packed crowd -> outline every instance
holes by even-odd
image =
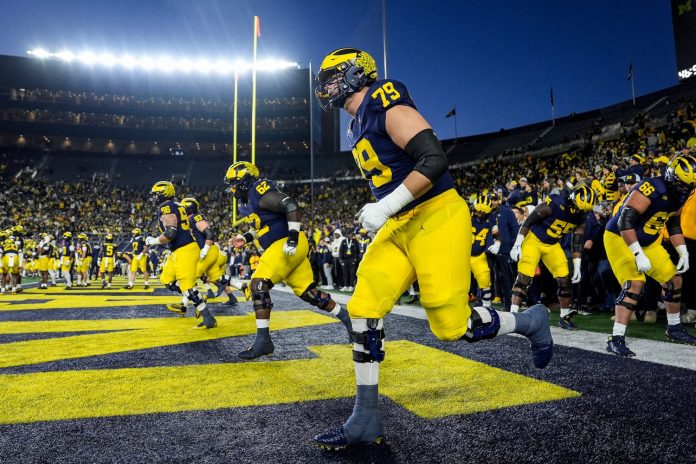
[[[662,175],[667,162],[676,153],[688,154],[696,143],[692,121],[696,115],[694,104],[686,101],[659,129],[650,118],[643,116],[636,118],[636,130],[622,135],[620,139],[587,145],[580,150],[544,158],[523,157],[515,160],[497,159],[482,161],[479,165],[452,169],[458,192],[473,204],[481,195],[496,198],[500,208],[510,208],[520,226],[535,205],[544,203],[552,194],[565,194],[575,186],[586,185],[596,191],[601,201],[592,214],[596,223],[605,224],[614,211],[614,205],[639,179]],[[148,187],[119,187],[102,183],[52,183],[24,177],[1,179],[0,200],[5,214],[0,219],[0,230],[21,223],[29,235],[45,232],[59,238],[64,231],[84,232],[96,243],[107,233],[113,233],[126,248],[132,227],[141,227],[145,234],[155,234],[155,216],[148,202]],[[315,185],[314,202],[310,198],[310,184],[303,183],[280,184],[284,192],[296,198],[303,212],[303,228],[310,239],[310,259],[317,282],[326,287],[350,291],[355,284],[355,270],[370,239],[354,217],[360,205],[372,200],[367,183],[360,181],[335,180]],[[583,280],[572,289],[573,306],[581,311],[610,311],[620,289],[607,266],[601,239],[594,237],[596,247],[586,246],[583,255]],[[199,190],[183,187],[180,196],[195,196],[224,244],[227,238],[246,229],[246,224],[233,224],[232,203],[221,184],[219,189]],[[494,284],[492,297],[509,309],[511,284],[516,272],[515,262],[504,256],[488,256]],[[529,305],[539,301],[552,305],[556,297],[555,282],[541,263],[527,295]],[[242,250],[229,250],[230,273],[245,277],[252,272],[255,259],[263,251],[250,246]],[[659,286],[650,283],[637,315],[653,321],[656,317],[654,310],[660,307]],[[685,290],[694,279],[691,273],[686,275]],[[570,239],[563,243],[570,261]],[[689,309],[696,309],[689,298],[685,298]],[[686,236],[692,242],[696,237]]]

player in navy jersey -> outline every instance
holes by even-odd
[[[560,312],[559,327],[569,330],[577,330],[571,319],[577,312],[570,309],[570,284],[581,282],[581,257],[586,216],[597,202],[596,193],[589,186],[582,185],[575,188],[568,196],[550,195],[546,203],[538,206],[531,212],[520,229],[510,254],[512,260],[519,261],[517,278],[513,286],[511,311],[518,312],[520,303],[526,296],[526,290],[530,285],[540,258],[557,281]],[[571,249],[574,270],[572,278],[570,278],[567,258],[560,244],[561,239],[572,232]]]
[[[492,298],[491,283],[491,275],[486,252],[493,244],[493,235],[491,232],[495,224],[494,220],[491,216],[492,204],[490,197],[486,195],[479,195],[473,205],[474,212],[472,220],[472,237],[471,266],[472,272],[479,288],[479,297],[484,307],[490,307]]]
[[[130,290],[134,286],[138,270],[143,274],[144,282],[144,288],[149,289],[149,249],[145,244],[145,239],[140,228],[137,227],[132,230],[131,251],[133,256],[129,265],[129,281],[125,288]]]
[[[339,318],[351,332],[349,313],[332,299],[330,295],[318,289],[308,258],[309,246],[306,235],[300,232],[300,209],[295,200],[281,192],[272,180],[259,178],[259,169],[249,162],[240,161],[230,166],[225,174],[225,182],[231,186],[226,190],[240,201],[240,215],[247,218],[251,225],[251,230],[243,235],[238,235],[230,240],[230,245],[236,248],[240,248],[257,238],[264,251],[257,268],[252,275],[248,289],[254,305],[257,329],[256,338],[252,346],[237,355],[243,359],[251,359],[272,353],[274,349],[269,330],[271,310],[273,306],[269,291],[277,283],[284,280],[292,289],[294,294],[310,304]]]
[[[689,255],[681,229],[680,216],[684,204],[696,186],[696,157],[679,155],[670,161],[663,177],[646,178],[637,184],[629,194],[619,211],[607,223],[604,241],[609,263],[623,289],[616,301],[614,331],[608,341],[607,350],[620,356],[629,357],[636,355],[626,346],[625,333],[631,314],[642,295],[647,274],[662,285],[662,299],[666,308],[668,323],[667,338],[672,341],[696,345],[696,338],[687,333],[681,324],[680,313],[682,279],[680,275],[689,269]],[[671,242],[679,256],[678,265],[674,265],[667,251],[661,244],[661,232],[665,226]]]
[[[354,48],[343,48],[330,53],[323,61],[318,72],[315,95],[324,110],[344,109],[352,118],[348,128],[348,138],[355,161],[363,177],[367,179],[377,202],[365,204],[359,213],[359,222],[367,231],[376,233],[359,266],[355,291],[348,305],[353,327],[353,356],[357,385],[356,403],[352,415],[343,425],[315,437],[316,444],[323,449],[337,450],[357,443],[381,443],[385,439],[382,421],[377,405],[379,366],[384,359],[383,342],[384,336],[383,319],[399,298],[417,278],[420,286],[421,302],[427,313],[431,329],[438,338],[449,341],[459,340],[476,341],[512,332],[524,334],[531,339],[534,365],[543,369],[551,359],[553,344],[549,328],[547,308],[539,304],[522,314],[500,313],[484,307],[470,308],[468,302],[470,278],[471,220],[467,204],[455,191],[445,155],[431,127],[417,110],[404,84],[395,80],[378,80],[376,64],[368,53]]]
[[[157,237],[147,237],[145,242],[146,246],[168,245],[171,252],[161,272],[160,280],[166,287],[183,295],[181,304],[167,304],[167,310],[181,314],[186,314],[186,307],[189,302],[195,306],[195,317],[203,317],[203,321],[194,328],[206,329],[215,328],[218,324],[195,285],[196,277],[196,269],[200,253],[200,249],[191,231],[191,227],[185,209],[174,200],[176,194],[174,185],[170,182],[162,181],[155,183],[151,190],[151,199],[157,206],[157,218],[161,235]]]
[[[195,238],[201,250],[196,270],[196,277],[204,282],[209,298],[215,297],[210,286],[210,282],[214,283],[224,291],[228,297],[227,305],[234,306],[238,303],[236,298],[233,294],[230,286],[231,276],[223,274],[222,270],[218,262],[221,250],[218,245],[214,241],[215,234],[212,226],[206,219],[201,211],[199,202],[194,197],[186,197],[179,202],[185,209]]]

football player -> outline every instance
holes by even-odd
[[[6,290],[6,279],[8,278],[3,264],[4,258],[4,242],[8,235],[4,230],[0,230],[0,294],[4,294]]]
[[[539,205],[530,213],[521,228],[510,253],[511,259],[519,261],[517,278],[513,286],[511,312],[518,312],[521,301],[526,297],[526,291],[531,283],[540,258],[557,281],[560,310],[559,327],[568,330],[578,330],[571,319],[578,313],[570,308],[570,284],[580,283],[581,277],[581,259],[586,215],[597,202],[597,196],[594,190],[585,185],[579,185],[567,197],[562,195],[549,195],[546,204]],[[559,242],[567,233],[572,233],[571,242],[571,250],[573,266],[573,275],[570,279],[567,258]]]
[[[214,282],[217,286],[222,287],[228,298],[227,304],[233,306],[237,305],[237,300],[229,287],[231,277],[222,273],[219,266],[218,261],[220,254],[220,248],[214,241],[214,234],[212,226],[205,218],[200,210],[200,203],[194,198],[188,197],[181,200],[180,204],[184,207],[188,216],[189,223],[192,224],[192,230],[200,249],[199,260],[197,266],[196,275],[197,279],[204,279],[204,283],[210,298],[212,291],[209,282]]]
[[[14,240],[17,248],[18,264],[18,269],[16,288],[16,292],[22,292],[21,279],[21,273],[25,266],[25,248],[24,233],[24,229],[22,225],[16,225],[11,228],[12,233],[12,237]]]
[[[102,283],[101,288],[111,288],[112,279],[116,257],[116,247],[113,234],[107,233],[100,249],[99,258],[98,256],[99,271],[98,278],[102,279]]]
[[[625,333],[631,314],[642,295],[647,275],[662,285],[662,299],[666,307],[668,325],[666,336],[671,341],[696,345],[696,338],[687,333],[681,324],[680,313],[682,279],[681,274],[689,270],[689,255],[681,229],[680,214],[684,204],[696,186],[696,157],[677,155],[670,161],[663,177],[644,178],[629,194],[618,213],[608,221],[604,238],[604,243],[610,265],[623,289],[619,295],[615,309],[615,322],[612,335],[608,340],[607,351],[626,357],[636,356],[626,345]],[[679,256],[678,264],[674,265],[667,251],[661,244],[661,231],[665,225],[670,239]]]
[[[144,288],[149,290],[149,248],[145,244],[145,239],[142,234],[142,230],[136,227],[132,231],[131,247],[133,256],[130,263],[129,281],[125,289],[132,289],[135,282],[138,269],[143,274],[144,280]]]
[[[366,204],[359,212],[359,222],[367,231],[376,233],[360,264],[355,292],[348,304],[353,330],[353,356],[357,385],[357,395],[353,414],[342,426],[315,437],[316,444],[325,449],[340,449],[353,444],[383,442],[384,432],[381,417],[377,407],[379,367],[384,358],[383,343],[384,335],[383,320],[398,299],[417,277],[420,285],[421,303],[427,313],[431,329],[439,339],[477,341],[512,332],[524,334],[532,340],[533,359],[537,367],[545,367],[551,359],[553,343],[548,322],[548,310],[540,304],[521,314],[501,313],[482,307],[471,309],[467,303],[470,279],[471,221],[467,204],[456,192],[444,152],[431,127],[417,110],[405,86],[396,80],[378,80],[375,61],[368,53],[357,49],[343,48],[330,53],[323,61],[317,75],[316,97],[324,110],[343,109],[353,118],[349,124],[348,137],[356,164],[369,183],[377,202]]]
[[[76,250],[76,259],[77,285],[85,287],[90,285],[89,277],[89,273],[92,263],[92,247],[90,243],[87,234],[83,233],[78,233],[78,240]]]
[[[351,331],[350,320],[347,312],[326,293],[318,289],[313,277],[312,269],[308,259],[309,245],[306,235],[300,232],[301,218],[299,206],[294,199],[282,193],[272,180],[260,178],[257,166],[248,162],[242,161],[231,165],[226,172],[225,181],[230,186],[226,191],[240,201],[240,215],[248,218],[252,226],[248,232],[230,239],[230,245],[238,249],[257,238],[260,244],[266,250],[260,259],[258,267],[252,274],[250,285],[244,289],[247,300],[253,298],[257,329],[256,338],[252,346],[237,355],[243,359],[251,359],[272,353],[274,349],[269,330],[270,314],[273,306],[269,291],[278,282],[283,281],[292,288],[294,294],[306,302],[337,317]]]
[[[54,247],[51,242],[53,238],[48,234],[42,234],[42,238],[38,245],[38,252],[39,256],[38,261],[38,267],[40,274],[41,280],[40,289],[48,289],[48,281],[51,257],[53,256],[53,251]]]
[[[166,309],[179,314],[186,315],[186,306],[190,303],[194,305],[196,318],[203,317],[202,321],[194,328],[209,329],[217,327],[217,322],[208,308],[201,294],[195,286],[196,278],[196,270],[201,251],[192,233],[190,224],[185,209],[175,201],[176,193],[174,185],[170,182],[160,181],[153,185],[151,192],[151,201],[157,205],[157,218],[161,235],[157,237],[148,236],[144,244],[151,246],[168,245],[171,253],[163,267],[160,276],[160,281],[168,288],[183,295],[181,304],[168,304]]]
[[[63,241],[60,254],[61,256],[60,261],[61,271],[66,283],[66,289],[72,289],[72,280],[71,273],[75,255],[75,247],[72,241],[72,233],[68,231],[63,233]]]
[[[19,252],[19,248],[15,239],[13,236],[9,236],[4,240],[3,249],[3,267],[5,271],[6,278],[11,286],[11,294],[17,294],[17,287],[19,280],[20,265]]]
[[[491,274],[486,252],[491,246],[500,246],[500,242],[493,243],[493,239],[491,231],[495,225],[491,216],[492,204],[490,197],[487,195],[479,195],[476,199],[473,206],[474,212],[472,220],[472,238],[471,261],[471,268],[479,288],[479,298],[483,306],[490,308],[492,299],[491,282]]]

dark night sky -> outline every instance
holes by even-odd
[[[418,107],[443,139],[454,137],[454,120],[443,117],[456,104],[459,136],[488,132],[550,119],[549,86],[554,85],[556,117],[608,105],[631,98],[630,82],[626,79],[629,61],[633,61],[637,96],[677,84],[670,2],[649,0],[531,1],[524,2],[387,0],[388,75],[407,84]],[[0,54],[21,55],[32,48],[109,51],[115,54],[159,54],[251,59],[253,33],[252,16],[260,15],[262,34],[258,57],[273,56],[299,62],[305,68],[312,59],[315,69],[328,51],[348,45],[369,51],[383,70],[381,0],[355,0],[344,2],[321,0],[292,1],[274,0],[155,0],[83,1],[0,0]]]

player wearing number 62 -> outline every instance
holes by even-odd
[[[257,239],[264,251],[257,268],[252,275],[250,285],[242,288],[247,300],[252,299],[256,317],[257,333],[252,345],[238,354],[241,359],[252,359],[273,353],[274,346],[270,336],[270,315],[273,306],[270,295],[270,289],[279,282],[283,281],[292,288],[294,294],[306,302],[337,317],[351,332],[350,319],[347,312],[331,298],[329,294],[319,290],[313,276],[313,272],[308,259],[309,247],[306,235],[300,232],[301,216],[299,206],[295,200],[281,192],[272,180],[260,178],[258,167],[248,162],[243,161],[232,164],[227,170],[224,180],[230,187],[225,190],[240,201],[239,210],[241,217],[246,218],[250,224],[249,231],[231,238],[229,244],[237,249]]]
[[[322,62],[317,77],[315,95],[324,110],[344,109],[352,118],[348,130],[348,138],[356,164],[369,185],[377,201],[363,206],[358,215],[363,228],[376,234],[359,265],[355,292],[347,307],[352,322],[353,358],[357,385],[357,395],[353,413],[343,425],[314,437],[319,448],[334,450],[361,443],[384,443],[384,429],[377,405],[379,367],[385,356],[383,320],[400,296],[418,278],[422,305],[426,311],[431,330],[440,340],[451,341],[462,340],[473,342],[512,332],[523,334],[531,340],[533,363],[541,369],[551,360],[553,346],[546,307],[538,305],[521,314],[501,313],[486,307],[470,308],[468,302],[471,269],[472,223],[467,203],[455,191],[445,154],[431,127],[418,111],[404,84],[395,80],[379,80],[374,59],[365,51],[344,47],[331,53]]]
[[[619,295],[615,309],[615,322],[612,335],[608,341],[607,350],[618,355],[627,357],[636,356],[625,344],[625,333],[631,314],[642,295],[647,274],[662,285],[662,299],[666,308],[668,324],[666,335],[670,341],[696,345],[696,338],[687,333],[681,324],[680,315],[682,279],[680,275],[689,269],[689,256],[681,228],[680,219],[682,208],[696,186],[696,159],[692,156],[677,155],[668,164],[664,176],[644,179],[632,189],[618,213],[608,221],[603,239],[609,263],[623,290]],[[672,262],[668,252],[662,245],[662,231],[665,226],[671,243],[677,251],[679,258],[677,265]]]
[[[545,203],[538,206],[530,213],[521,228],[510,253],[511,260],[519,261],[517,278],[513,286],[511,302],[511,312],[517,312],[535,273],[540,258],[557,282],[560,311],[559,327],[568,330],[577,330],[571,319],[577,312],[570,309],[570,285],[581,281],[581,260],[586,216],[597,202],[596,193],[589,186],[581,185],[571,191],[567,196],[557,195],[550,195]],[[567,258],[559,242],[568,233],[572,233],[571,248],[574,275],[570,278]]]

